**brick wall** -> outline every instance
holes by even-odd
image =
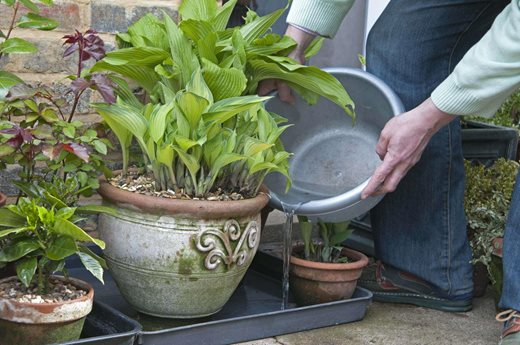
[[[53,7],[41,7],[41,15],[52,18],[58,21],[61,25],[56,29],[48,32],[28,29],[22,29],[14,30],[11,37],[18,37],[26,39],[36,44],[40,51],[35,54],[15,54],[3,56],[0,62],[0,69],[12,72],[31,84],[43,83],[62,94],[69,82],[65,77],[71,74],[75,74],[76,66],[76,57],[63,58],[62,37],[76,30],[83,31],[91,28],[99,32],[109,50],[114,47],[115,33],[126,31],[127,27],[149,11],[159,16],[163,10],[173,17],[177,19],[177,11],[181,0],[77,0],[73,1],[63,0],[56,0]],[[81,120],[87,123],[98,121],[99,117],[88,107],[89,102],[100,100],[95,99],[92,92],[86,91],[77,112]],[[17,167],[10,167],[5,171],[0,172],[0,191],[12,195],[16,193],[16,189],[10,182]],[[0,4],[0,28],[4,30],[8,28],[12,15],[12,9]],[[26,13],[21,9],[20,15]]]

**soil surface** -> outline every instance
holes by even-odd
[[[51,278],[49,284],[49,293],[42,295],[37,294],[37,288],[36,284],[33,284],[27,288],[18,280],[14,280],[0,284],[0,298],[13,299],[19,302],[26,303],[54,303],[74,300],[86,295],[88,292],[65,281],[57,279]]]
[[[136,172],[130,172],[125,175],[118,175],[108,180],[109,183],[115,187],[128,191],[145,195],[167,198],[171,199],[194,200],[220,201],[239,200],[246,199],[239,193],[234,192],[232,193],[227,193],[219,188],[216,192],[209,193],[207,197],[201,198],[193,197],[185,193],[182,189],[177,193],[171,189],[165,190],[156,190],[155,183],[153,176],[144,175]]]

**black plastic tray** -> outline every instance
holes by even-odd
[[[157,318],[138,313],[129,306],[119,293],[117,287],[109,274],[105,272],[105,286],[93,279],[85,269],[69,269],[71,275],[90,282],[94,286],[96,293],[95,298],[108,304],[140,323],[144,329],[137,334],[136,345],[203,344],[229,344],[318,328],[357,321],[364,318],[367,306],[371,303],[372,294],[368,290],[357,288],[352,299],[304,307],[296,307],[290,298],[289,308],[284,311],[280,310],[282,302],[281,297],[281,260],[259,251],[250,269],[230,300],[220,312],[208,318],[185,320],[177,320]],[[95,344],[107,344],[101,341]]]
[[[133,345],[137,339],[137,335],[141,330],[141,325],[134,320],[121,313],[104,303],[95,300],[92,311],[86,318],[80,339],[72,342],[62,343],[64,345],[76,344],[91,345],[97,344],[110,345]]]

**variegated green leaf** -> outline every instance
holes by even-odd
[[[197,129],[200,120],[203,113],[208,109],[209,103],[207,99],[190,92],[183,92],[177,95],[176,101],[179,108],[183,113],[189,124],[191,130]]]
[[[149,123],[149,130],[151,138],[157,143],[163,138],[165,132],[166,126],[166,122],[170,117],[174,104],[172,100],[171,102],[165,105],[159,105],[161,104],[156,105],[151,115]]]
[[[68,236],[78,241],[90,242],[94,243],[102,249],[106,248],[105,247],[105,243],[103,241],[94,238],[89,235],[83,230],[70,221],[64,219],[58,218],[55,223],[54,227],[52,230],[54,233],[63,235]]]
[[[189,0],[183,1],[179,9],[179,13],[183,21],[188,19],[203,20],[210,20],[216,15],[217,11],[217,2],[213,0]]]
[[[271,98],[270,96],[264,97],[254,95],[248,96],[234,97],[221,100],[215,103],[209,108],[207,113],[203,114],[204,121],[207,122],[215,121],[219,123],[222,123],[240,112],[247,110]]]

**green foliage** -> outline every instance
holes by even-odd
[[[318,221],[317,224],[319,232],[320,240],[319,242],[315,242],[312,237],[313,223],[304,216],[298,216],[300,230],[302,239],[304,243],[304,259],[317,262],[336,263],[343,263],[348,261],[348,257],[340,256],[343,248],[341,244],[352,234],[353,230],[349,228],[350,221],[335,223],[330,223]]]
[[[501,158],[494,163],[491,167],[487,168],[479,164],[473,164],[468,161],[465,162],[466,174],[466,184],[464,205],[468,223],[470,243],[473,250],[473,262],[483,262],[489,269],[491,261],[493,249],[492,239],[503,236],[506,221],[516,176],[519,168],[519,163]]]
[[[129,28],[128,32],[117,36],[120,49],[111,52],[90,71],[108,71],[117,73],[135,82],[148,93],[144,104],[134,96],[122,78],[118,80],[118,101],[114,104],[97,103],[93,105],[118,138],[123,151],[124,172],[128,166],[130,143],[135,139],[144,155],[147,166],[155,176],[156,188],[178,190],[201,198],[220,187],[227,192],[237,191],[248,197],[255,196],[266,174],[277,171],[288,178],[288,153],[284,150],[279,138],[287,126],[281,126],[281,117],[266,111],[262,103],[268,98],[255,96],[258,83],[263,79],[276,78],[285,80],[309,102],[314,103],[321,94],[342,107],[348,114],[353,116],[353,103],[341,84],[330,75],[314,67],[300,65],[285,56],[296,46],[294,40],[267,32],[283,12],[284,8],[261,18],[250,10],[242,27],[230,29],[225,28],[235,1],[231,1],[218,9],[213,0],[184,1],[179,11],[182,19],[177,25],[166,13],[161,21],[149,13]],[[307,53],[314,54],[319,47],[319,39]]]
[[[30,197],[21,198],[17,205],[10,205],[0,208],[0,239],[7,238],[9,244],[0,251],[0,263],[5,263],[17,261],[17,274],[20,281],[27,287],[32,283],[37,283],[39,294],[45,294],[50,275],[55,272],[62,272],[66,274],[65,259],[70,256],[76,254],[87,269],[98,279],[103,282],[102,274],[106,264],[104,260],[90,251],[85,245],[90,242],[104,249],[105,245],[103,241],[93,238],[76,224],[84,219],[78,215],[91,213],[94,209],[90,207],[69,207],[67,198],[74,194],[73,190],[78,187],[75,179],[69,179],[63,182],[59,179],[56,184],[47,184],[48,189],[37,185],[25,186]],[[98,206],[94,208],[97,212],[114,213],[110,208]]]
[[[491,123],[497,125],[514,128],[520,129],[520,88],[508,98],[500,108],[497,112],[494,117],[490,118],[475,117],[472,119],[482,122]]]

